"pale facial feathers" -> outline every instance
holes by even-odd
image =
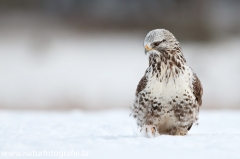
[[[157,29],[150,31],[146,36],[145,41],[144,39],[144,44],[145,52],[150,51],[159,51],[160,53],[160,50],[172,49],[179,46],[179,42],[177,40],[173,35],[173,34],[168,31],[164,29]]]

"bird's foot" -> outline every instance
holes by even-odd
[[[147,137],[151,137],[149,138],[154,137],[158,134],[156,127],[153,125],[144,125],[141,130],[141,132]]]

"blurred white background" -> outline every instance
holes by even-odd
[[[221,108],[240,108],[239,86],[240,76],[239,72],[240,28],[240,1],[214,1],[190,2],[186,0],[165,2],[161,1],[154,1],[150,4],[143,1],[126,2],[117,0],[113,1],[107,0],[101,3],[94,1],[90,2],[69,0],[49,1],[27,1],[21,2],[0,0],[0,7],[0,109],[27,109],[66,110],[79,108],[86,110],[96,110],[110,108],[129,108],[133,101],[136,87],[148,65],[148,58],[144,53],[142,44],[146,34],[152,29],[165,28],[172,32],[180,42],[188,64],[194,69],[202,82],[204,91],[202,108],[216,109]],[[167,6],[169,12],[162,13]],[[163,9],[157,11],[157,6]],[[170,9],[176,9],[173,14]]]

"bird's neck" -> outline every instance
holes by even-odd
[[[167,73],[178,74],[184,71],[185,68],[183,67],[186,65],[186,61],[180,49],[175,49],[171,50],[162,50],[160,54],[151,54],[149,57],[149,67],[152,67],[153,71],[153,73],[164,75]]]

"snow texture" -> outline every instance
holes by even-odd
[[[70,151],[74,149],[79,151],[83,150],[88,152],[88,158],[118,159],[119,158],[125,159],[129,158],[144,159],[149,158],[170,159],[174,158],[193,159],[206,159],[210,158],[227,159],[235,159],[240,158],[240,111],[230,111],[226,110],[212,111],[201,111],[200,116],[199,125],[194,125],[187,136],[171,136],[163,135],[153,138],[147,138],[140,135],[137,128],[134,120],[129,116],[129,112],[125,110],[108,110],[110,111],[90,112],[75,111],[65,112],[51,112],[19,111],[0,111],[0,151],[41,151],[45,150],[50,151]],[[46,158],[40,156],[36,158]],[[18,157],[22,159],[27,157]],[[49,157],[52,158],[59,158],[57,157]]]

